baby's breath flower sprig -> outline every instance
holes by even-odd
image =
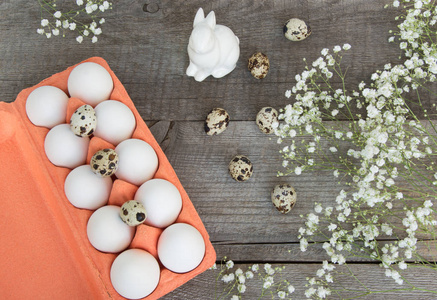
[[[78,43],[82,43],[84,39],[90,39],[92,43],[96,43],[98,41],[98,37],[102,34],[102,26],[106,21],[101,15],[108,10],[112,8],[112,2],[105,0],[76,0],[64,5],[60,9],[57,4],[57,0],[37,0],[41,8],[41,19],[40,26],[37,30],[37,33],[48,38],[55,36],[60,36],[65,37],[70,32],[74,32],[77,34],[75,38]]]
[[[324,250],[330,258],[317,272],[316,277],[308,278],[306,297],[321,299],[344,292],[359,297],[377,292],[367,288],[346,263],[354,257],[379,262],[384,274],[398,284],[403,286],[402,290],[429,292],[437,295],[437,291],[418,288],[404,276],[412,267],[422,267],[437,272],[436,257],[427,258],[421,254],[419,247],[435,247],[437,240],[437,219],[433,201],[437,200],[437,140],[436,105],[427,108],[422,98],[422,93],[437,97],[435,84],[437,72],[437,35],[434,27],[437,22],[437,6],[435,1],[423,0],[393,1],[393,6],[403,8],[397,20],[403,20],[388,42],[398,42],[405,61],[396,65],[386,64],[383,69],[371,75],[370,84],[360,83],[357,89],[349,92],[346,86],[346,72],[342,71],[342,54],[352,48],[349,44],[322,49],[321,56],[295,77],[297,83],[284,95],[294,101],[280,110],[280,124],[276,129],[279,143],[288,143],[280,152],[284,159],[283,166],[286,171],[279,171],[278,175],[299,174],[311,171],[330,171],[344,187],[332,202],[325,206],[317,202],[313,212],[303,216],[305,225],[299,229],[300,248],[303,252],[314,243],[321,243]],[[349,290],[334,279],[340,275],[350,275],[364,290]],[[332,81],[341,83],[340,87],[333,85]]]
[[[239,268],[234,268],[234,262],[224,257],[220,264],[220,271],[216,278],[215,299],[230,299],[234,300],[245,299],[244,295],[247,289],[247,284],[250,280],[258,283],[259,287],[257,292],[259,293],[258,300],[268,296],[272,298],[286,299],[290,299],[295,290],[294,286],[288,281],[282,277],[282,272],[285,268],[285,266],[275,267],[267,263],[263,265],[255,264],[248,266],[246,270]],[[223,284],[226,286],[220,288]],[[214,269],[218,269],[217,265]],[[218,288],[221,292],[217,292]]]

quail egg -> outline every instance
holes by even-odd
[[[134,200],[129,200],[122,205],[120,211],[120,216],[124,223],[125,222],[127,225],[132,226],[136,226],[143,223],[146,219],[147,218],[147,214],[146,210],[143,205],[139,202]]]
[[[290,18],[285,24],[283,28],[283,31],[285,36],[288,40],[295,41],[301,41],[307,38],[312,32],[310,26],[304,21],[300,19],[296,18]]]
[[[251,176],[253,172],[253,166],[251,162],[246,156],[242,155],[236,155],[230,162],[228,167],[229,171],[230,174],[233,179],[240,182],[248,180]]]
[[[94,110],[92,106],[88,105],[83,105],[78,108],[72,115],[70,121],[70,125],[71,129],[75,135],[82,137],[86,136],[90,136],[95,131],[97,123],[96,115]]]
[[[118,154],[112,149],[106,149],[97,151],[93,156],[90,161],[90,165],[93,172],[98,175],[102,177],[106,177],[110,176],[116,172],[118,168]]]
[[[284,214],[288,213],[293,207],[295,205],[296,201],[296,193],[294,189],[291,185],[287,184],[277,184],[273,189],[271,193],[271,199],[274,205],[277,209],[280,212]]]
[[[255,53],[249,58],[248,63],[248,68],[254,78],[260,79],[265,78],[269,70],[270,65],[269,58],[264,54],[260,52],[256,52],[258,53]]]
[[[272,133],[275,127],[277,127],[278,123],[278,114],[277,110],[271,107],[263,107],[258,113],[256,118],[256,122],[260,130],[264,133],[268,134]]]
[[[213,135],[217,135],[223,132],[228,126],[230,119],[229,114],[222,108],[213,108],[208,114],[205,121],[204,126],[204,127],[206,134],[211,136]]]

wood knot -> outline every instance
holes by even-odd
[[[144,12],[153,13],[155,13],[159,11],[160,7],[158,3],[156,2],[151,2],[153,3],[148,3],[144,4],[143,9]]]

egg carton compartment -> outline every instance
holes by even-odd
[[[37,85],[21,91],[13,103],[0,103],[0,153],[2,157],[3,169],[0,173],[0,188],[3,194],[0,203],[3,226],[0,241],[3,245],[0,254],[7,259],[0,271],[5,289],[3,295],[25,298],[36,297],[62,297],[68,294],[70,298],[93,299],[123,299],[112,286],[110,278],[111,265],[118,254],[100,252],[93,247],[88,240],[86,232],[87,222],[93,211],[74,207],[67,199],[64,192],[64,182],[71,169],[55,166],[48,159],[44,150],[44,139],[50,129],[33,125],[27,117],[25,106],[28,95],[37,87],[48,85],[58,87],[68,95],[67,80],[70,73],[77,64],[44,80]],[[207,232],[200,218],[167,158],[141,117],[123,86],[103,58],[93,57],[82,62],[94,62],[104,67],[111,75],[114,87],[109,99],[119,101],[128,106],[135,116],[136,124],[132,137],[147,142],[155,151],[158,157],[158,168],[153,178],[165,179],[176,186],[182,198],[182,209],[175,223],[186,223],[195,227],[203,237],[205,244],[205,255],[201,263],[194,269],[186,273],[175,273],[160,265],[161,271],[159,284],[153,292],[143,299],[156,299],[168,293],[214,265],[216,255]],[[157,243],[163,229],[140,224],[128,249],[135,248],[146,250],[159,261],[157,253]],[[113,184],[107,205],[115,205],[120,206],[125,202],[133,199],[138,186],[114,177]],[[88,165],[94,153],[105,148],[115,149],[115,145],[97,137],[91,137],[86,161]],[[68,99],[66,122],[68,123],[74,110],[86,103],[75,97]]]

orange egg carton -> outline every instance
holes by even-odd
[[[87,222],[93,211],[75,208],[67,199],[64,193],[64,182],[71,169],[54,166],[46,156],[44,149],[44,140],[49,129],[33,125],[28,119],[25,108],[26,99],[35,88],[45,85],[56,86],[68,94],[67,79],[74,66],[46,79],[34,86],[21,91],[13,103],[0,102],[0,155],[1,159],[0,184],[0,222],[1,226],[0,241],[0,298],[5,299],[123,299],[112,286],[110,279],[110,270],[112,263],[118,254],[101,253],[89,243],[86,231]],[[159,285],[146,299],[157,299],[170,292],[211,267],[217,258],[205,227],[167,158],[138,112],[122,84],[102,58],[94,57],[84,61],[98,63],[110,73],[115,86],[109,99],[121,101],[131,109],[135,116],[137,125],[132,137],[143,140],[150,144],[156,152],[159,160],[159,166],[154,178],[166,179],[177,187],[182,197],[182,210],[176,222],[188,223],[198,229],[204,238],[206,249],[205,255],[200,265],[190,272],[180,274],[172,272],[162,266]],[[157,260],[157,241],[163,229],[156,228],[143,224],[138,226],[133,240],[129,248],[137,248],[149,251]],[[108,204],[121,206],[125,201],[133,199],[138,186],[115,178]],[[96,137],[91,137],[87,163],[95,152],[104,148],[114,148],[114,146]],[[69,98],[66,120],[68,123],[72,113],[84,103],[76,98]]]

